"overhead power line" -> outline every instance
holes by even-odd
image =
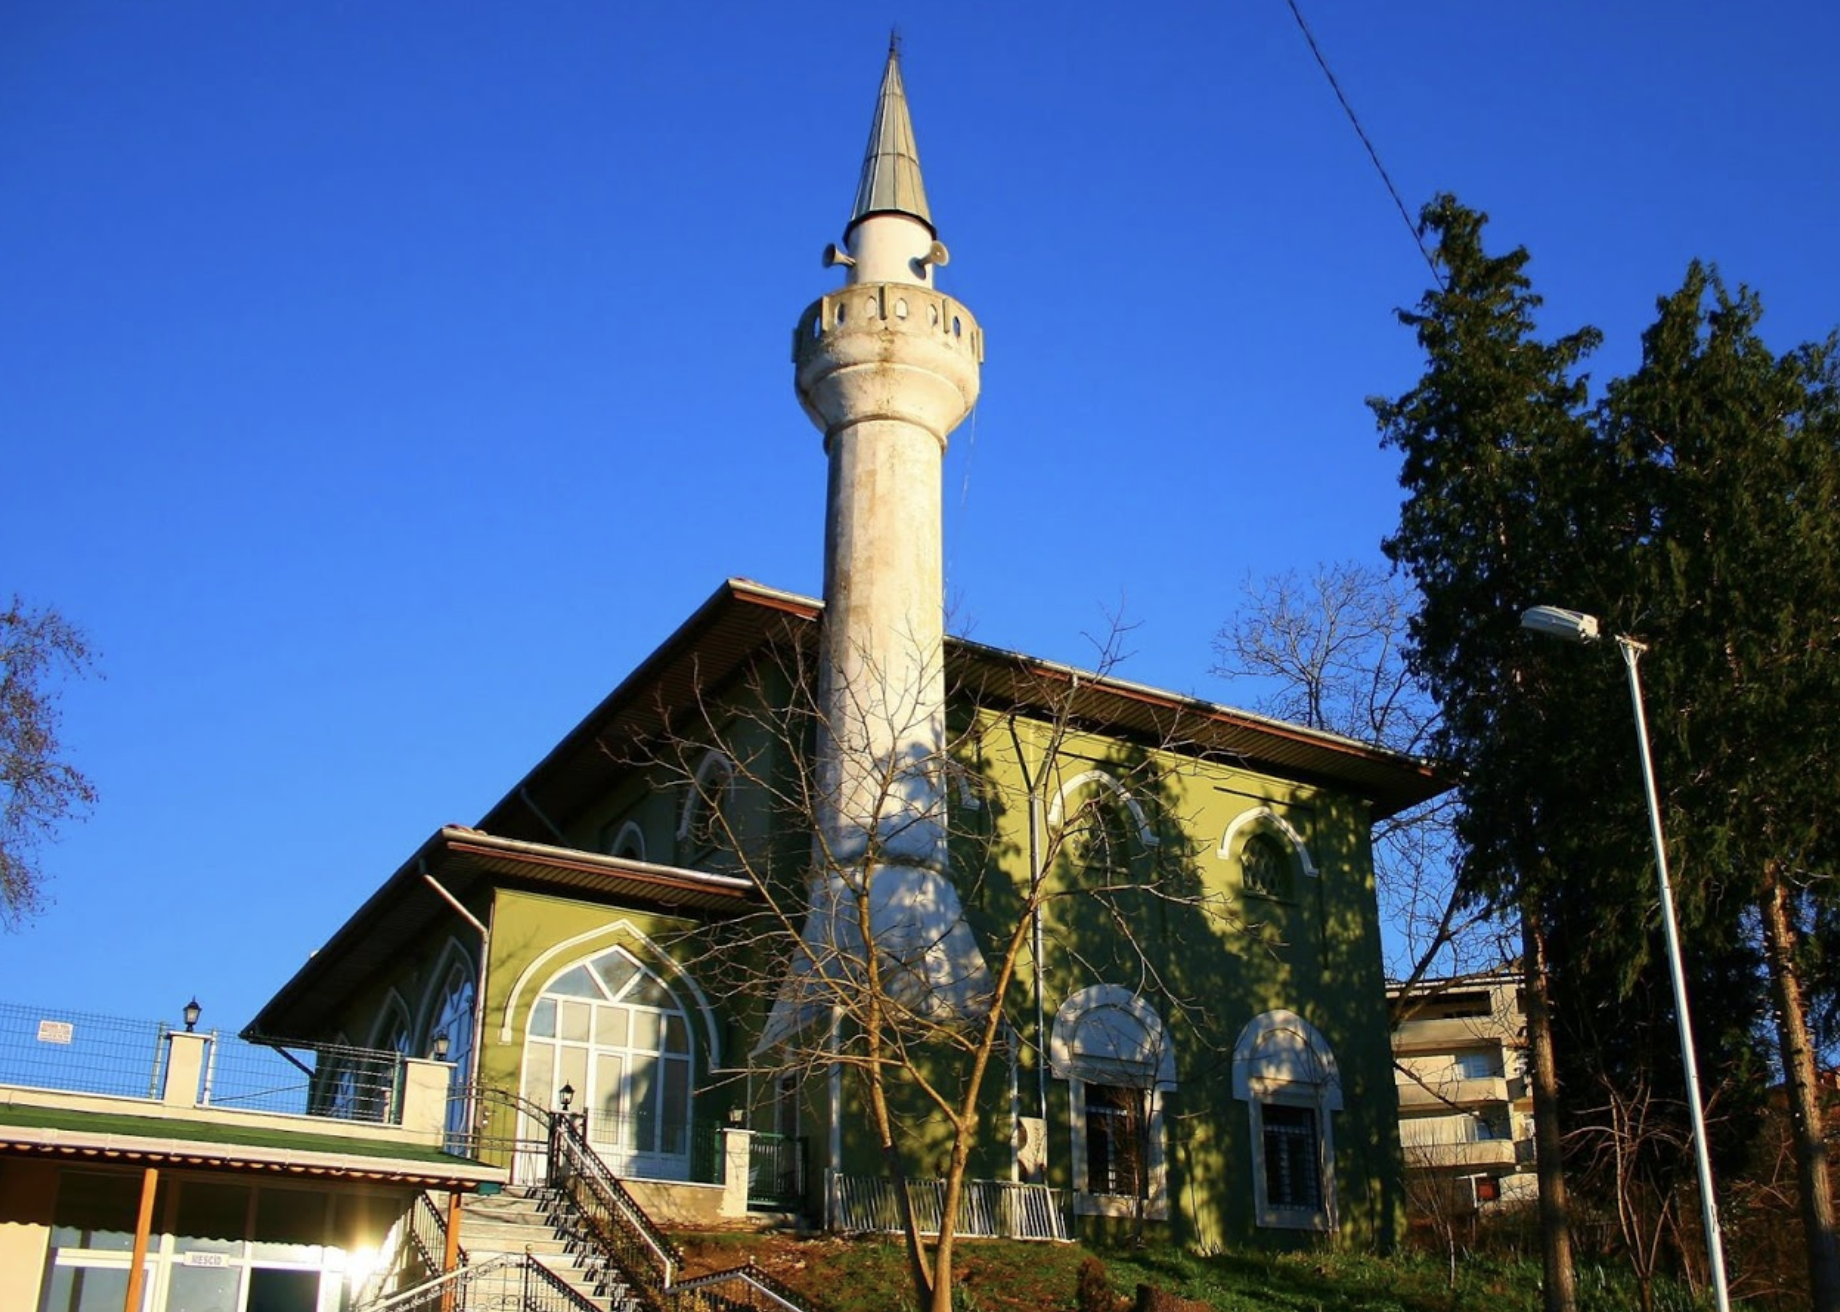
[[[1328,63],[1295,0],[1285,0],[1316,61],[1323,72],[1363,146],[1366,150],[1408,230],[1440,289],[1446,285],[1435,260],[1425,245],[1418,226],[1413,220],[1379,155]]]

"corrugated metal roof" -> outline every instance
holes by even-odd
[[[891,45],[878,97],[849,227],[876,213],[903,213],[933,227],[923,185],[918,153],[900,70],[898,50]]]

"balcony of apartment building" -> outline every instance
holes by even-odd
[[[1519,1140],[1508,1137],[1495,1137],[1485,1132],[1450,1131],[1407,1138],[1402,1124],[1402,1144],[1408,1169],[1460,1173],[1488,1172],[1507,1173],[1532,1162],[1532,1140]]]

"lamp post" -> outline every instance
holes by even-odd
[[[1638,666],[1645,645],[1627,635],[1614,635],[1627,672],[1637,734],[1658,877],[1661,907],[1695,1150],[1709,1268],[1718,1312],[1730,1312],[1724,1261],[1679,940]],[[1595,642],[1601,634],[1595,616],[1551,606],[1536,606],[1522,613],[1522,628],[1542,635],[1581,644]]]

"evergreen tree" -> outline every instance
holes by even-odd
[[[1655,889],[1624,686],[1596,653],[1526,640],[1517,616],[1539,602],[1575,607],[1651,644],[1645,670],[1700,1052],[1713,1100],[1728,1108],[1763,1084],[1754,1035],[1769,1021],[1790,1096],[1814,1307],[1840,1312],[1831,1199],[1814,1100],[1809,1012],[1832,1011],[1832,973],[1815,951],[1809,929],[1835,919],[1833,806],[1840,731],[1840,425],[1834,343],[1774,355],[1755,333],[1760,304],[1695,264],[1645,337],[1642,367],[1590,408],[1581,365],[1599,337],[1589,329],[1542,341],[1524,250],[1492,257],[1481,244],[1485,217],[1441,196],[1423,214],[1449,281],[1401,318],[1417,331],[1427,370],[1412,392],[1373,404],[1386,443],[1400,450],[1406,501],[1386,552],[1422,589],[1411,658],[1442,712],[1437,746],[1460,775],[1460,887],[1467,896],[1518,910],[1525,931],[1550,1308],[1569,1306],[1557,1113],[1560,1076],[1568,1081],[1568,1118],[1588,1130],[1599,1111],[1613,1121],[1637,1088],[1684,1112],[1669,992],[1655,983],[1665,962],[1653,928]],[[1683,1174],[1678,1132],[1654,1135],[1643,1170],[1661,1209]],[[1732,1161],[1753,1118],[1729,1116],[1714,1155]],[[1559,1062],[1550,1029],[1570,1039]],[[1583,1090],[1607,1091],[1599,1110]]]
[[[1566,854],[1546,846],[1555,833],[1540,804],[1577,737],[1542,713],[1548,702],[1524,696],[1530,675],[1517,617],[1535,596],[1569,595],[1589,558],[1574,529],[1594,531],[1607,520],[1583,499],[1604,485],[1579,475],[1591,462],[1592,433],[1585,419],[1587,387],[1578,370],[1601,336],[1587,327],[1548,343],[1538,338],[1525,250],[1490,256],[1481,243],[1486,218],[1445,195],[1426,206],[1422,217],[1447,280],[1400,319],[1415,331],[1427,363],[1417,386],[1397,400],[1371,400],[1385,443],[1402,452],[1401,486],[1409,493],[1385,552],[1418,584],[1424,599],[1412,627],[1413,665],[1443,713],[1433,741],[1460,781],[1459,888],[1467,898],[1516,907],[1524,929],[1547,1309],[1568,1312],[1575,1300],[1547,986],[1544,896],[1568,871]]]
[[[1820,964],[1803,948],[1809,926],[1833,907],[1840,728],[1831,711],[1840,704],[1840,414],[1833,342],[1776,355],[1757,335],[1761,304],[1749,290],[1731,291],[1696,262],[1678,291],[1662,300],[1637,373],[1611,387],[1602,412],[1606,435],[1639,464],[1649,511],[1641,553],[1643,611],[1631,618],[1654,636],[1648,672],[1656,705],[1669,709],[1653,726],[1669,795],[1685,918],[1704,927],[1703,939],[1760,955],[1769,984],[1768,1010],[1789,1107],[1809,1264],[1811,1304],[1822,1312],[1840,1312],[1840,1263],[1808,1016],[1822,989]]]

